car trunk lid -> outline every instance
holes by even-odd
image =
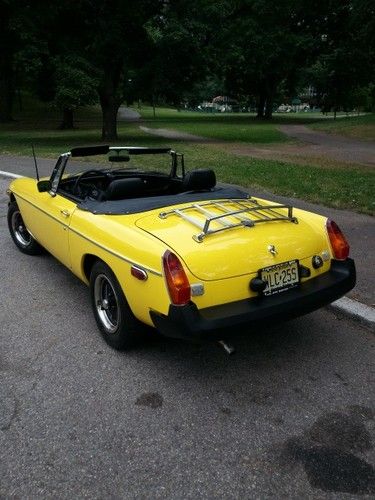
[[[162,241],[182,258],[191,273],[201,280],[212,280],[223,279],[257,272],[259,269],[294,259],[302,260],[307,257],[321,252],[325,246],[325,240],[315,224],[295,218],[291,207],[253,200],[239,202],[226,200],[218,202],[208,202],[173,208],[163,212],[154,212],[138,219],[136,225]]]

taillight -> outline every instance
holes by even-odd
[[[350,247],[343,234],[336,223],[328,218],[326,225],[334,257],[338,260],[344,260],[348,257],[349,253]]]
[[[172,303],[176,305],[182,305],[186,304],[190,301],[191,295],[190,285],[187,277],[180,261],[176,255],[168,250],[163,254],[163,264],[164,272],[169,293]]]

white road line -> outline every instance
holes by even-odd
[[[371,328],[375,332],[375,308],[366,305],[362,303],[347,297],[343,297],[328,306],[347,315],[362,322]]]
[[[1,171],[0,169],[0,176],[2,176],[12,178],[23,178],[24,176],[18,174],[10,173],[12,172]]]

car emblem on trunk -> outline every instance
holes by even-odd
[[[274,245],[270,244],[269,246],[268,244],[268,251],[274,256],[278,253]]]

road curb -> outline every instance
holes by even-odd
[[[360,322],[370,328],[375,332],[375,309],[362,303],[347,297],[342,297],[342,298],[334,302],[327,307],[332,309],[352,318]]]
[[[12,172],[1,171],[0,169],[0,177],[12,178],[15,179],[19,178],[23,178],[24,176],[18,174],[10,173]]]

